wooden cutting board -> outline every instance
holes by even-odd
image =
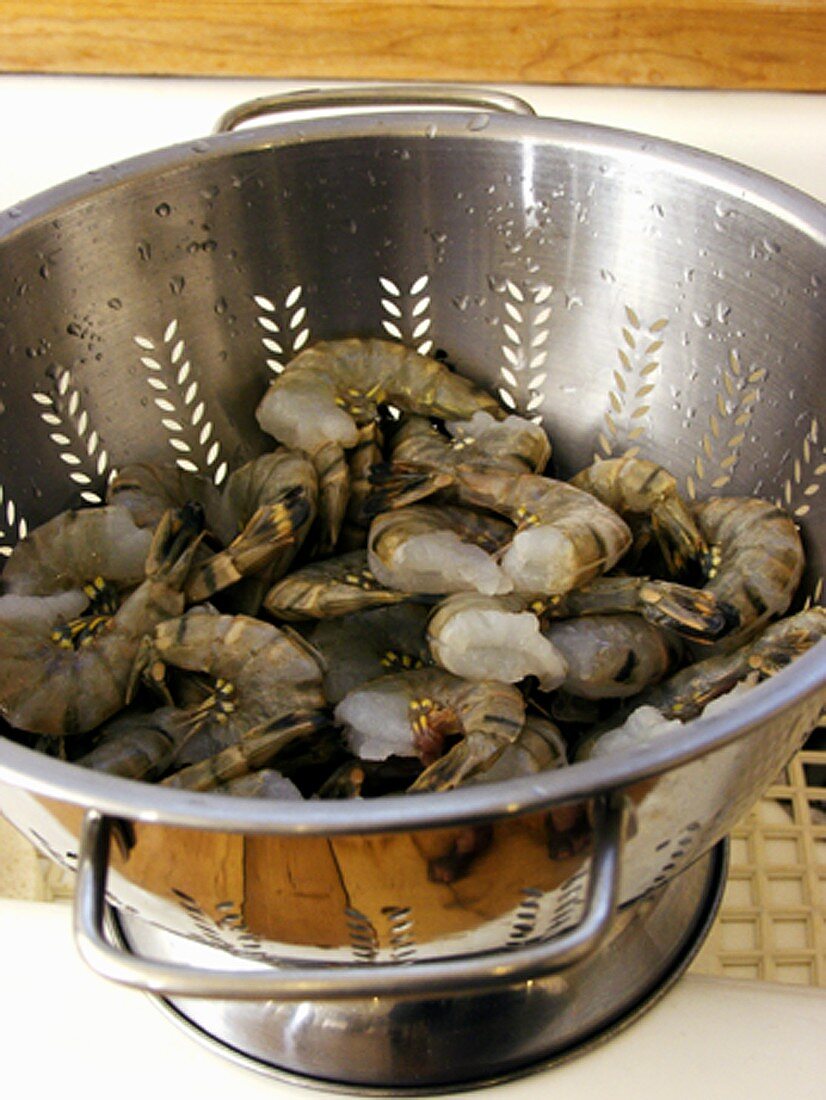
[[[826,0],[475,0],[316,0],[309,2],[238,0],[102,0],[0,0],[0,71],[409,80],[441,80],[727,88],[826,90]]]

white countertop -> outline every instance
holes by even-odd
[[[296,1098],[327,1094],[270,1081],[223,1060],[179,1032],[144,996],[109,984],[84,968],[71,941],[70,912],[66,905],[0,899],[0,1091],[19,1097],[48,1094],[82,1080],[86,1094],[98,1097],[111,1090],[120,1100],[156,1093],[211,1098]],[[687,976],[650,1013],[605,1046],[570,1064],[469,1096],[495,1095],[512,1100],[531,1100],[553,1093],[556,1100],[605,1094],[615,1100],[663,1096],[671,1100],[767,1100],[821,1096],[826,1073],[826,994],[817,991]],[[244,99],[309,83],[241,80],[194,80],[0,76],[0,99],[5,155],[0,173],[0,209],[82,172],[161,146],[206,135],[225,109]],[[605,123],[686,142],[746,163],[826,200],[826,95],[524,87],[508,89],[526,97],[541,114]]]
[[[121,1100],[161,1096],[190,1096],[200,1100],[298,1100],[331,1095],[315,1088],[305,1089],[255,1074],[210,1052],[178,1028],[144,995],[108,983],[88,970],[73,947],[69,905],[5,900],[0,903],[0,1032],[3,1052],[0,1061],[0,1083],[22,1082],[9,1097],[58,1096],[57,1090],[82,1081],[86,1096],[101,1097],[109,1093]],[[493,1088],[467,1092],[468,1100],[538,1100],[552,1094],[555,1100],[602,1096],[616,1100],[662,1097],[668,1100],[813,1100],[821,1095],[826,1066],[826,994],[808,989],[688,976],[631,1028],[575,1061]]]
[[[128,156],[208,134],[224,111],[241,101],[274,92],[328,84],[332,82],[148,78],[127,78],[0,75],[4,157],[0,177],[0,210],[54,184]],[[727,92],[501,85],[528,100],[541,115],[601,123],[685,142],[728,157],[778,177],[824,201],[826,197],[826,95],[798,93]]]

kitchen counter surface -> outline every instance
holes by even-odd
[[[7,1094],[19,1097],[50,1095],[81,1079],[87,1096],[102,1097],[110,1090],[121,1100],[142,1100],[151,1095],[187,1095],[202,1100],[264,1100],[296,1100],[330,1094],[312,1087],[305,1089],[259,1075],[219,1057],[173,1025],[146,996],[108,983],[86,968],[72,943],[69,905],[0,900],[0,1033],[3,1037],[0,1082],[31,1082]],[[826,993],[762,983],[688,976],[632,1027],[575,1061],[494,1087],[464,1093],[470,1099],[535,1100],[552,1095],[555,1100],[603,1096],[616,1100],[639,1100],[660,1095],[672,1100],[777,1100],[781,1097],[810,1100],[821,1096],[826,1066]]]

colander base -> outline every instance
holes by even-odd
[[[722,897],[726,875],[728,841],[723,841],[673,880],[622,910],[608,939],[591,957],[559,974],[492,991],[416,999],[373,998],[349,1001],[289,1003],[152,998],[186,1032],[210,1049],[254,1071],[294,1083],[364,1095],[418,1095],[490,1085],[568,1060],[611,1038],[639,1018],[665,994],[688,967],[707,936]],[[110,913],[111,931],[126,950],[181,963],[193,945],[131,915]],[[220,950],[199,948],[213,952],[215,966],[226,962]]]

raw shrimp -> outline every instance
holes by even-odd
[[[541,633],[539,617],[526,608],[524,599],[517,596],[496,597],[464,592],[446,597],[434,611],[427,625],[427,638],[431,655],[437,664],[457,676],[473,680],[496,680],[513,684],[529,676],[535,676],[543,690],[550,691],[558,687],[567,676],[567,666],[561,654]]]
[[[800,581],[804,565],[804,552],[799,533],[792,517],[772,503],[756,498],[714,498],[693,506],[701,529],[709,545],[705,571],[708,578],[704,590],[735,610],[738,624],[735,630],[723,640],[722,647],[727,649],[742,643],[770,619],[785,614]]]
[[[403,604],[353,613],[343,619],[322,621],[309,634],[308,641],[320,655],[325,665],[324,688],[327,700],[332,704],[338,703],[347,693],[359,685],[389,672],[420,668],[431,663],[425,633],[430,608],[412,603]]]
[[[111,615],[95,613],[94,622],[62,624],[52,615],[25,621],[0,622],[0,712],[13,727],[54,736],[68,736],[93,730],[125,705],[132,665],[143,637],[161,621],[181,613],[184,605],[183,588],[198,544],[201,516],[193,508],[165,514],[155,533],[145,563],[145,579]]]
[[[468,682],[439,669],[424,669],[383,676],[352,691],[337,705],[335,719],[343,726],[350,750],[364,760],[381,760],[391,756],[417,756],[426,766],[410,790],[440,790],[454,788],[470,775],[490,767],[506,746],[515,740],[524,725],[525,705],[521,693],[513,686],[497,682]],[[447,739],[459,735],[462,739],[443,755]]]
[[[592,731],[577,748],[576,757],[582,759],[629,749],[650,743],[650,739],[680,731],[681,724],[706,712],[713,713],[737,705],[740,693],[746,693],[755,683],[776,673],[826,637],[826,608],[813,607],[766,627],[759,636],[733,652],[715,655],[679,671],[645,694],[636,708],[621,723]]]
[[[183,768],[162,780],[161,786],[197,791],[219,790],[240,777],[249,775],[267,766],[283,751],[293,745],[297,739],[311,737],[325,727],[326,719],[323,715],[306,712],[300,716],[292,715],[269,719],[248,729],[235,741],[226,747]],[[292,799],[295,795],[286,795]]]
[[[461,785],[508,780],[564,766],[567,762],[565,742],[555,724],[537,716],[528,715],[521,731],[514,742],[507,745],[495,762],[485,771],[477,772],[465,779]],[[389,785],[391,789],[408,787],[415,777],[411,772],[412,761],[396,757],[384,761],[350,760],[335,771],[318,791],[321,798],[340,799],[374,796]]]
[[[554,596],[532,600],[529,606],[545,621],[598,614],[633,613],[641,615],[652,624],[672,631],[683,637],[700,642],[710,641],[725,633],[739,620],[736,611],[723,601],[718,601],[712,592],[671,582],[631,576],[603,576],[595,579],[585,587]]]
[[[288,633],[273,625],[245,615],[223,615],[198,607],[175,619],[160,623],[142,644],[133,673],[133,689],[141,676],[152,686],[163,686],[167,667],[209,675],[215,686],[206,700],[181,710],[194,727],[194,733],[179,753],[179,760],[186,762],[201,759],[238,741],[244,733],[268,720],[282,721],[281,732],[326,714],[321,662],[312,648],[292,631]]]
[[[561,655],[568,669],[562,686],[568,694],[589,699],[621,698],[637,694],[650,685],[662,680],[675,666],[682,652],[666,633],[636,614],[613,614],[597,615],[554,623],[543,630],[543,636]]]
[[[542,472],[550,459],[551,445],[542,427],[514,414],[499,421],[485,411],[478,411],[469,420],[448,422],[445,426],[449,434],[445,435],[430,421],[422,417],[409,417],[393,438],[392,462],[374,469],[371,479],[374,486],[367,506],[373,514],[419,500],[455,484],[457,476],[464,470],[496,469],[515,474]]]
[[[378,515],[371,525],[368,542],[368,565],[380,584],[406,591],[427,594],[441,594],[459,591],[477,590],[488,594],[510,592],[511,584],[496,561],[496,556],[513,538],[513,526],[507,522],[469,509],[452,506],[416,505]]]
[[[221,528],[233,535],[227,547],[200,566],[188,586],[187,595],[192,602],[200,601],[248,576],[259,576],[264,587],[286,571],[307,535],[315,516],[318,482],[314,467],[307,459],[284,448],[279,448],[274,452],[254,459],[231,473],[221,498]]]
[[[117,715],[101,727],[97,743],[88,752],[73,761],[79,765],[109,774],[137,780],[154,780],[168,770],[178,750],[192,729],[185,713],[173,707],[162,707],[150,712],[129,710]]]
[[[501,416],[497,400],[467,379],[450,371],[444,364],[397,343],[376,339],[351,338],[319,343],[301,351],[271,383],[255,414],[263,430],[284,444],[314,454],[329,441],[350,449],[358,444],[358,426],[376,418],[378,406],[388,403],[404,411],[446,419],[467,419],[480,409]]]
[[[774,674],[826,636],[826,609],[816,606],[766,627],[757,637],[729,653],[717,654],[681,670],[645,695],[645,703],[656,708],[664,717],[686,719],[696,717],[710,700],[728,691],[733,685],[754,671],[762,679]]]
[[[406,411],[444,418],[466,418],[482,408],[497,416],[501,412],[495,399],[468,380],[451,372],[445,365],[400,344],[376,339],[353,338],[319,343],[301,351],[271,383],[255,413],[262,429],[281,443],[309,454],[318,471],[324,519],[323,550],[328,552],[336,543],[346,507],[348,473],[343,451],[355,447],[359,441],[359,427],[376,419],[379,406],[388,403]]]
[[[688,506],[678,493],[676,479],[662,467],[651,461],[635,457],[627,456],[598,461],[571,479],[572,485],[589,493],[630,521],[635,517],[645,517],[658,544],[671,575],[677,576],[692,563],[699,565],[706,551],[706,544]]]
[[[599,574],[608,571],[630,547],[631,531],[618,514],[591,495],[564,482],[536,475],[514,475],[497,471],[469,471],[462,471],[457,484],[460,499],[466,504],[491,510],[507,516],[517,525],[516,533],[500,560],[501,569],[517,592],[550,595],[563,593],[586,584]]]
[[[368,608],[395,604],[411,599],[411,594],[381,585],[369,568],[366,550],[356,550],[339,556],[305,566],[293,572],[274,585],[265,597],[264,606],[269,613],[278,619],[297,620],[335,618]]]
[[[98,589],[105,583],[121,590],[136,586],[144,579],[146,562],[152,540],[152,533],[137,526],[129,512],[116,505],[63,512],[32,531],[15,546],[4,567],[2,579],[4,592],[16,595],[44,596],[72,589],[82,589],[86,585],[97,582]]]

